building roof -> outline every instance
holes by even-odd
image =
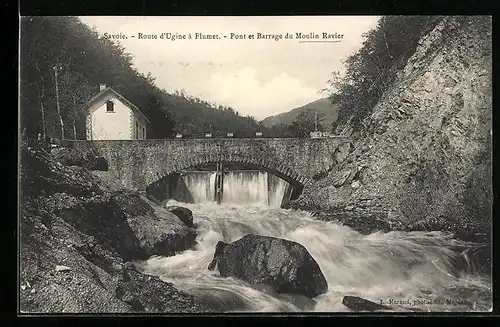
[[[119,100],[123,102],[127,105],[133,110],[143,116],[146,121],[151,124],[151,122],[140,110],[137,106],[132,103],[119,93],[111,87],[107,87],[101,91],[93,97],[83,106],[82,107],[88,108],[94,103],[103,97],[106,93],[110,92],[114,94]]]

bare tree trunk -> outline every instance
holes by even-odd
[[[57,65],[55,66],[54,67],[55,80],[56,98],[56,104],[59,117],[60,121],[61,133],[61,140],[64,140],[64,123],[61,112],[59,100],[58,80],[58,76],[57,72],[59,68],[59,66]]]
[[[77,114],[76,103],[76,99],[73,95],[73,123],[72,121],[73,127],[74,140],[77,140],[76,123]]]
[[[46,126],[45,115],[45,111],[44,106],[43,99],[40,100],[40,105],[42,121],[42,140],[45,141],[46,139]]]
[[[42,91],[40,91],[40,89],[37,84],[36,87],[38,95],[39,104],[41,113],[42,127],[42,140],[44,141],[46,138],[46,130],[45,113],[44,104],[43,85],[42,87]]]
[[[385,30],[382,30],[385,44],[387,53],[391,60],[392,58],[393,60],[393,57],[391,53],[390,52],[386,36]]]
[[[86,124],[87,136],[87,140],[93,140],[93,128],[92,123],[93,125],[92,119],[92,115],[89,115],[85,118],[87,119]]]
[[[36,86],[38,97],[41,112],[42,126],[42,140],[45,141],[46,137],[46,125],[45,116],[44,99],[45,94],[44,91],[45,84],[44,86],[45,80],[44,82],[43,76],[36,61],[34,61],[35,68],[36,68],[40,76],[41,82],[41,84],[40,89],[36,83]]]

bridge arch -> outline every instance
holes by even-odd
[[[187,159],[180,162],[170,163],[167,168],[161,168],[148,179],[146,183],[150,185],[171,175],[176,173],[180,173],[193,167],[204,165],[220,163],[238,163],[247,165],[256,169],[270,173],[284,180],[296,188],[302,188],[311,182],[308,178],[298,173],[286,165],[286,163],[276,161],[269,158],[258,158],[237,154],[228,154],[230,155],[220,154],[216,155],[210,154],[197,156],[192,156]]]
[[[295,188],[302,186],[307,187],[315,175],[328,169],[336,162],[336,153],[348,140],[342,137],[337,138],[260,138],[238,139],[229,138],[213,139],[181,139],[125,140],[69,141],[62,143],[66,146],[78,149],[91,149],[108,161],[108,174],[119,180],[123,187],[143,191],[155,184],[159,185],[171,179],[166,176],[181,172],[198,165],[221,162],[246,164],[275,175],[286,181]]]

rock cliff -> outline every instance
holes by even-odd
[[[332,219],[336,218],[367,221],[384,221],[388,229],[449,230],[466,239],[488,238],[490,232],[492,195],[491,184],[492,49],[491,38],[491,17],[444,17],[426,36],[422,37],[414,53],[367,118],[362,121],[362,128],[355,132],[350,123],[340,127],[341,133],[353,139],[336,155],[337,165],[325,176],[306,189],[292,207],[322,212],[321,219]]]
[[[183,222],[174,214],[161,207],[155,205],[139,194],[124,190],[119,190],[119,186],[99,177],[103,172],[94,172],[78,166],[68,167],[54,160],[52,156],[38,145],[23,144],[21,154],[20,260],[20,310],[24,313],[90,313],[133,312],[201,312],[209,310],[191,295],[177,290],[171,284],[160,281],[158,277],[147,276],[140,273],[134,267],[133,260],[147,258],[151,255],[170,255],[194,245],[195,230]]]

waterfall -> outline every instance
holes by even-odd
[[[230,171],[224,173],[223,194],[223,202],[233,204],[251,204],[279,208],[281,204],[287,184],[284,180],[266,172],[256,171]],[[215,197],[215,172],[186,172],[181,178],[191,196],[194,203],[200,203],[213,202]]]
[[[216,172],[191,172],[186,174],[181,177],[192,197],[194,203],[204,203],[213,201],[215,193],[215,180]]]
[[[268,186],[267,173],[258,171],[254,172],[250,171],[248,172],[228,172],[224,177],[223,191],[224,189],[223,200],[224,203],[240,204],[268,204]]]

